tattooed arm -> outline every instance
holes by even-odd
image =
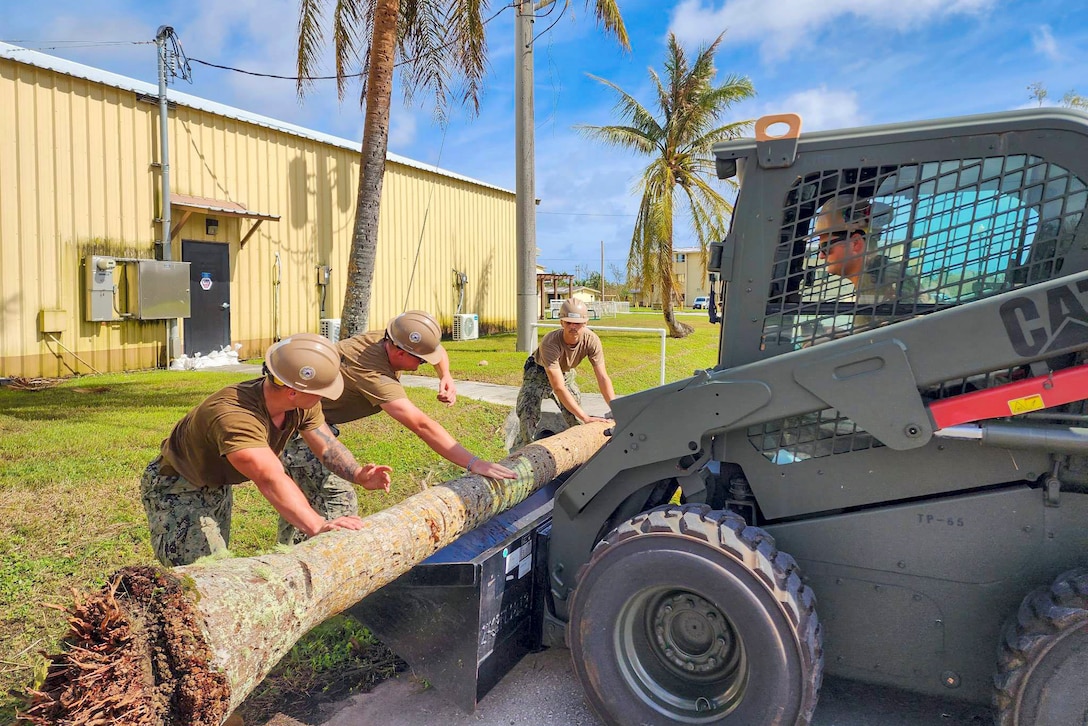
[[[228,460],[236,469],[254,482],[261,493],[286,520],[310,537],[323,532],[341,529],[359,530],[364,524],[358,516],[346,516],[327,521],[310,506],[305,496],[286,473],[276,453],[267,446],[240,450],[226,454]]]
[[[299,432],[312,451],[327,469],[346,480],[351,481],[369,490],[381,489],[389,492],[391,467],[373,464],[360,465],[352,454],[332,433],[326,423],[314,430]]]

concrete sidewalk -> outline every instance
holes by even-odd
[[[519,387],[461,380],[455,379],[458,396],[506,406],[513,408],[516,403]],[[583,410],[592,415],[602,415],[609,411],[609,407],[600,394],[581,393]],[[400,379],[404,387],[416,387],[437,390],[439,380],[435,377],[403,374]],[[251,373],[256,376],[261,374],[261,365],[240,363],[234,365],[214,367],[205,370],[221,372],[232,371]],[[558,413],[559,407],[552,401],[546,398],[541,409],[545,412]]]
[[[516,403],[519,387],[487,383],[455,380],[458,396],[514,407]],[[585,411],[592,415],[602,415],[610,410],[601,394],[581,393],[581,402]],[[405,374],[401,376],[401,383],[407,387],[423,387],[437,390],[438,378]],[[559,409],[553,400],[547,399],[543,402],[542,411],[558,413]]]

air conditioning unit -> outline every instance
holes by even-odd
[[[453,317],[453,340],[470,340],[479,338],[479,322],[477,314],[455,314]]]
[[[337,342],[340,336],[341,322],[341,318],[328,318],[326,319],[320,319],[320,335],[328,339],[333,342]]]

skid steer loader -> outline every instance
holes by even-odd
[[[422,674],[469,709],[529,647],[566,646],[592,708],[609,724],[794,724],[811,720],[823,673],[993,705],[1000,724],[1084,724],[1088,705],[1088,446],[1088,115],[1056,108],[800,135],[799,117],[760,118],[755,137],[715,147],[718,176],[740,184],[730,231],[711,251],[709,269],[723,283],[719,361],[690,378],[615,400],[611,441],[575,473],[451,546],[357,606],[354,611]],[[682,505],[667,504],[679,488]]]

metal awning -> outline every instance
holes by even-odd
[[[194,211],[217,216],[230,216],[253,219],[255,222],[241,239],[240,245],[244,246],[263,221],[279,221],[280,215],[256,212],[248,210],[244,205],[236,202],[181,194],[171,193],[170,198],[171,206],[183,210],[182,218],[171,228],[169,240],[173,241],[183,226]]]

